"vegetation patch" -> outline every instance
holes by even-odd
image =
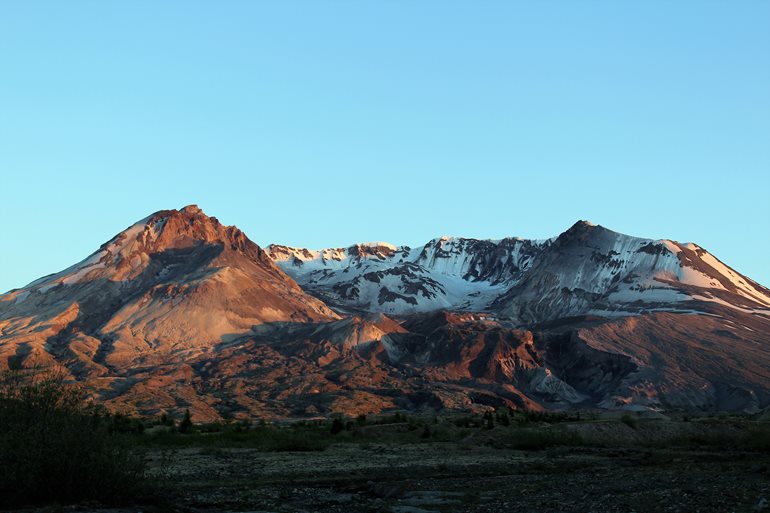
[[[133,421],[123,418],[117,420],[103,411],[85,403],[82,389],[66,383],[62,373],[51,371],[44,372],[12,370],[0,376],[0,507],[10,507],[23,504],[57,502],[63,503],[90,500],[109,502],[134,499],[148,492],[144,478],[145,464],[142,455],[127,445],[123,436],[115,431],[117,425],[134,425]]]

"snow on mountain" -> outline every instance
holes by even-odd
[[[395,314],[430,311],[438,309],[483,310],[523,274],[545,243],[510,238],[497,241],[443,237],[416,248],[379,243],[356,244],[347,248],[332,248],[314,251],[277,245],[268,246],[267,252],[279,266],[305,289],[337,307]]]
[[[734,307],[770,314],[770,291],[730,269],[704,250],[693,244],[684,245],[670,240],[651,240],[624,235],[589,223],[579,222],[558,237],[539,257],[528,273],[494,303],[501,312],[521,322],[540,321],[590,313],[600,315],[638,313],[651,310],[686,311],[702,311],[705,307],[699,303],[726,303]]]
[[[277,245],[268,246],[267,252],[279,266],[305,289],[338,308],[400,314],[446,309],[476,311],[495,310],[522,322],[542,321],[564,316],[590,314],[611,315],[635,313],[645,310],[700,311],[699,303],[723,303],[749,311],[770,312],[770,291],[733,270],[698,245],[634,237],[618,233],[582,220],[556,238],[534,241],[517,238],[507,238],[495,241],[452,237],[436,238],[417,248],[380,243],[359,244],[346,248],[332,248],[314,251]]]

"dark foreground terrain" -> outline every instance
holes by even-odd
[[[764,504],[770,500],[770,424],[744,418],[715,417],[667,419],[646,419],[628,415],[608,419],[549,416],[528,418],[486,416],[438,418],[399,417],[315,422],[280,426],[198,426],[192,434],[169,433],[164,425],[152,427],[133,437],[133,443],[147,452],[148,474],[156,492],[134,505],[118,507],[89,503],[24,510],[114,513],[142,512],[384,512],[403,513],[448,512],[737,512],[770,511]]]

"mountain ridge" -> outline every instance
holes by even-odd
[[[318,251],[275,245],[262,249],[235,226],[224,226],[192,204],[179,210],[161,210],[127,227],[78,264],[0,296],[0,367],[60,367],[72,379],[85,383],[95,399],[116,410],[143,415],[177,413],[189,407],[198,418],[214,420],[226,417],[307,417],[392,411],[481,410],[501,407],[539,409],[690,409],[755,411],[770,406],[770,292],[694,244],[630,237],[581,220],[555,238],[533,241],[512,237],[493,241],[459,237],[439,237],[417,248],[374,242]]]
[[[369,246],[369,254],[363,254],[354,246],[313,250],[272,244],[266,247],[267,253],[290,275],[309,291],[334,306],[398,314],[442,308],[466,310],[489,310],[505,301],[505,293],[520,283],[541,254],[563,266],[579,268],[588,258],[603,266],[603,274],[591,276],[592,284],[578,276],[561,276],[562,289],[587,293],[586,299],[572,298],[573,303],[589,303],[613,292],[616,297],[611,301],[631,303],[641,301],[676,310],[675,304],[692,299],[681,291],[693,286],[704,291],[699,297],[701,301],[721,301],[710,290],[718,289],[742,296],[761,309],[770,307],[770,290],[731,269],[698,245],[691,243],[682,244],[668,239],[649,239],[630,236],[581,220],[559,235],[545,240],[530,240],[514,237],[492,240],[457,237],[440,237],[414,248],[383,243],[379,246]],[[517,294],[545,293],[544,286],[537,284],[532,291],[518,289]],[[562,312],[565,316],[592,313],[575,308]],[[603,240],[604,248],[588,247],[584,242]],[[522,319],[527,322],[544,320],[530,314]],[[564,251],[573,253],[573,262],[565,263]],[[542,269],[551,277],[558,275],[553,269]],[[454,284],[443,280],[442,276],[455,277]],[[508,313],[514,315],[515,306],[508,305]],[[488,282],[489,287],[478,287],[479,282]],[[377,287],[371,285],[381,281],[385,284]],[[634,309],[629,307],[624,312],[633,313]],[[590,250],[590,254],[574,254]],[[597,310],[607,305],[597,304]],[[504,292],[499,285],[506,285]]]

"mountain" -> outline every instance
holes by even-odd
[[[632,237],[581,221],[557,237],[536,242],[512,237],[497,241],[443,237],[416,248],[376,242],[318,251],[274,245],[262,250],[235,227],[225,226],[192,205],[180,210],[162,210],[128,227],[79,264],[0,296],[0,366],[58,366],[86,385],[95,398],[115,410],[144,415],[177,414],[189,407],[199,421],[231,417],[307,417],[392,411],[476,410],[493,407],[529,408],[682,409],[755,411],[770,405],[770,291],[732,269],[697,245]]]
[[[655,309],[680,312],[707,311],[711,305],[719,304],[750,312],[766,312],[770,307],[770,291],[728,267],[699,246],[666,240],[653,240],[627,236],[581,220],[558,237],[542,241],[508,238],[497,241],[443,237],[416,248],[379,243],[358,244],[347,248],[312,250],[273,245],[266,249],[271,258],[306,290],[338,309],[346,311],[372,311],[398,315],[439,310],[494,311],[521,323],[541,322],[570,316],[590,314],[608,316],[626,315]]]
[[[347,248],[337,248],[314,251],[275,245],[268,246],[267,252],[284,271],[298,281],[302,287],[340,309],[398,314],[433,311],[439,309],[483,310],[523,274],[547,242],[512,239],[497,241],[442,237],[431,241],[419,248],[398,247],[385,243],[371,243],[357,244]]]
[[[14,358],[42,364],[65,360],[73,372],[106,375],[114,368],[171,361],[251,331],[254,325],[280,321],[304,322],[337,319],[337,315],[320,301],[308,296],[272,262],[265,252],[234,227],[224,226],[192,205],[179,210],[160,211],[136,223],[117,235],[85,260],[59,273],[36,280],[25,287],[0,296],[0,359]]]

